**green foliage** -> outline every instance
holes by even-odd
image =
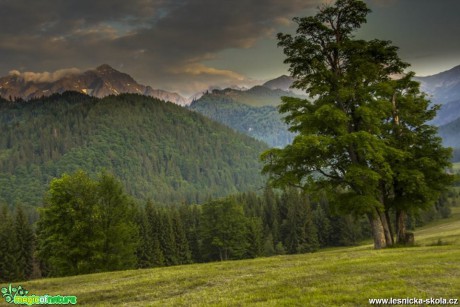
[[[30,223],[27,218],[21,206],[16,207],[16,215],[14,228],[15,232],[16,259],[16,264],[18,268],[18,279],[22,280],[29,279],[32,275],[33,270],[34,260],[33,254],[35,249],[35,235]]]
[[[317,229],[313,221],[313,217],[309,201],[305,194],[301,194],[295,190],[289,190],[284,193],[283,194],[281,199],[282,205],[286,207],[286,218],[281,225],[281,236],[283,239],[284,245],[288,253],[302,253],[316,251],[319,247]]]
[[[393,248],[377,251],[372,250],[370,243],[364,246],[328,249],[314,253],[299,255],[290,255],[229,262],[219,262],[167,268],[158,268],[143,270],[134,270],[79,276],[60,279],[45,279],[22,283],[22,286],[38,294],[55,293],[57,288],[62,293],[67,293],[78,296],[78,303],[84,305],[118,305],[141,306],[155,305],[168,306],[294,306],[369,306],[369,298],[414,298],[457,298],[460,285],[460,211],[456,209],[454,218],[416,231],[420,246],[408,248]],[[440,241],[441,246],[430,246]]]
[[[2,206],[0,214],[0,281],[8,281],[23,280],[31,278],[33,273],[35,240],[34,233],[31,225],[21,205],[17,207],[14,216],[7,206]]]
[[[185,202],[190,203],[202,202],[207,199],[256,188],[263,185],[258,156],[267,147],[263,144],[174,104],[139,95],[127,94],[100,99],[70,92],[37,100],[0,103],[0,127],[2,133],[0,147],[0,200],[9,204],[19,203],[36,206],[42,203],[42,196],[51,180],[66,172],[71,173],[81,168],[92,176],[105,169],[119,178],[127,192],[138,199],[150,199],[163,203]]]
[[[353,35],[366,21],[366,16],[370,11],[364,2],[359,0],[338,0],[332,5],[323,5],[315,16],[293,19],[298,25],[296,36],[278,33],[279,44],[286,55],[285,63],[290,65],[290,72],[295,79],[293,87],[307,91],[311,99],[284,98],[278,110],[286,115],[285,120],[291,131],[298,134],[291,144],[282,149],[271,149],[262,155],[264,173],[269,173],[272,184],[283,187],[291,185],[322,193],[329,191],[329,200],[343,212],[358,216],[367,215],[371,224],[376,249],[393,244],[389,212],[394,209],[402,221],[406,211],[427,208],[451,182],[451,176],[444,174],[449,164],[450,151],[443,148],[434,128],[424,123],[436,115],[436,108],[429,108],[429,103],[419,89],[419,85],[412,81],[413,73],[403,74],[408,64],[401,61],[397,53],[398,49],[388,41],[376,40],[367,41],[355,39]],[[394,75],[404,75],[394,81]]]
[[[17,249],[15,232],[14,221],[7,207],[3,206],[0,213],[0,277],[0,281],[11,281],[19,279],[19,269],[17,263]]]
[[[138,267],[142,268],[158,266],[166,266],[182,264],[187,264],[192,262],[192,251],[189,245],[195,243],[188,238],[186,225],[178,209],[173,207],[168,208],[154,205],[149,201],[143,210],[139,212],[137,220],[140,230],[140,239],[141,243],[138,247],[137,253],[138,257]]]
[[[247,219],[244,215],[243,207],[236,203],[235,199],[227,198],[229,199],[218,200],[207,203],[202,206],[201,230],[202,250],[203,256],[208,260],[219,260],[242,259],[248,246],[247,237]]]
[[[263,238],[263,226],[261,218],[257,218],[253,217],[254,218],[249,218],[247,223],[248,227],[247,236],[248,247],[247,252],[247,257],[251,258],[255,258],[260,256],[264,253]]]
[[[136,263],[136,258],[133,252],[138,247],[138,230],[135,221],[136,207],[133,201],[124,192],[121,183],[117,181],[113,175],[103,172],[98,178],[96,187],[97,191],[97,218],[96,225],[100,224],[103,242],[103,246],[99,256],[102,265],[100,270],[104,271],[126,269],[135,267]]]
[[[52,276],[61,276],[133,268],[136,262],[135,253],[137,242],[137,227],[134,223],[134,205],[123,192],[120,184],[111,176],[105,173],[101,174],[99,180],[93,180],[84,171],[79,171],[71,175],[64,174],[61,178],[54,179],[50,185],[45,206],[40,209],[40,219],[38,225],[38,256],[45,263],[47,273]]]

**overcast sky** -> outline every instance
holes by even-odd
[[[250,85],[287,73],[287,68],[282,62],[284,57],[280,48],[276,47],[276,32],[294,33],[295,25],[290,21],[293,16],[313,15],[317,6],[324,1],[318,0],[99,0],[0,0],[0,75],[5,75],[14,70],[22,72],[52,72],[62,69],[85,70],[106,63],[121,71],[128,73],[142,84],[190,95],[209,86]],[[427,75],[446,70],[460,64],[460,0],[366,0],[372,12],[358,36],[367,39],[375,38],[391,40],[400,48],[401,57],[412,64],[411,69],[419,75]]]

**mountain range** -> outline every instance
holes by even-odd
[[[45,78],[33,78],[25,73],[13,71],[7,76],[0,78],[0,96],[8,100],[14,100],[18,98],[29,99],[60,93],[70,90],[100,98],[123,93],[134,93],[152,97],[184,106],[243,133],[262,141],[273,147],[282,147],[291,142],[294,135],[288,131],[277,108],[283,96],[305,97],[300,90],[290,89],[294,78],[284,75],[248,89],[235,87],[222,89],[217,88],[196,94],[187,99],[178,94],[140,84],[129,75],[118,71],[106,64],[95,68],[84,72],[74,71],[59,76],[50,81]],[[440,134],[445,139],[451,140],[457,138],[456,125],[452,125],[447,129],[442,127],[460,118],[460,65],[451,69],[431,76],[415,77],[421,84],[421,89],[428,94],[428,98],[435,104],[442,105],[436,116],[431,123],[440,127]],[[447,145],[453,142],[447,141]]]
[[[188,100],[177,93],[173,93],[140,84],[133,79],[130,75],[118,71],[105,63],[93,69],[82,72],[71,71],[57,78],[52,79],[48,78],[40,78],[34,77],[33,73],[21,73],[17,71],[13,71],[7,76],[0,78],[0,97],[10,100],[18,98],[27,99],[37,98],[67,91],[74,91],[101,98],[111,95],[116,95],[124,93],[134,93],[152,97],[182,105],[188,104]]]

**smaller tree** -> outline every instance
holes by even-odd
[[[247,220],[244,214],[242,206],[236,203],[234,199],[228,198],[229,199],[217,200],[204,204],[202,208],[201,231],[202,244],[203,254],[210,260],[217,260],[242,259],[248,247],[247,238]]]
[[[16,262],[18,267],[19,279],[23,280],[31,277],[33,269],[33,255],[35,242],[35,238],[33,230],[21,206],[18,206],[16,210],[15,229],[15,234],[16,236],[15,243],[17,251],[16,252]]]
[[[134,267],[137,238],[137,231],[134,221],[134,205],[124,193],[119,183],[111,176],[107,174],[101,174],[99,180],[93,180],[84,171],[78,171],[71,175],[65,174],[60,178],[52,180],[46,199],[45,205],[40,211],[40,218],[38,224],[38,256],[44,263],[50,276],[62,276],[130,268]]]
[[[250,258],[255,258],[262,255],[264,251],[263,230],[262,220],[257,217],[253,217],[248,219],[247,226],[248,224],[248,234],[247,238],[248,244],[247,256]],[[270,243],[273,245],[273,242]]]
[[[13,281],[19,279],[19,271],[17,263],[17,251],[15,229],[14,225],[14,221],[6,205],[1,208],[0,217],[0,281]]]
[[[118,270],[132,268],[135,266],[137,260],[134,252],[138,244],[138,229],[135,223],[135,218],[136,210],[134,202],[124,193],[121,183],[117,181],[113,175],[103,172],[99,177],[96,185],[97,193],[97,209],[99,217],[98,221],[100,224],[103,244],[100,256],[101,262],[101,267],[103,271]]]

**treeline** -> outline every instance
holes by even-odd
[[[267,186],[261,194],[250,192],[210,201],[202,205],[189,205],[167,206],[155,204],[150,201],[139,206],[124,192],[121,184],[110,174],[102,173],[95,179],[80,171],[52,181],[34,233],[21,207],[13,214],[4,208],[1,217],[0,281],[10,281],[49,276],[61,276],[138,268],[143,268],[250,258],[275,255],[313,252],[323,247],[355,245],[371,236],[367,220],[337,213],[325,199],[313,200],[295,188],[277,192]],[[456,204],[458,193],[446,194],[428,210],[410,216],[407,226],[412,229],[435,219],[449,216],[451,206]]]
[[[139,262],[140,267],[146,267],[181,264],[195,262],[203,262],[250,258],[279,254],[312,252],[318,250],[320,246],[354,244],[365,237],[365,231],[361,227],[351,226],[352,220],[348,220],[350,228],[353,233],[351,237],[337,228],[327,227],[328,235],[323,235],[321,228],[328,218],[313,210],[308,198],[294,190],[285,191],[279,198],[272,190],[267,188],[263,196],[258,196],[254,193],[248,193],[222,199],[210,201],[202,205],[167,207],[155,206],[149,203],[140,213],[140,227],[141,243],[138,248]],[[337,238],[329,236],[333,230],[337,230]]]
[[[93,174],[105,169],[113,173],[122,181],[127,192],[138,199],[151,199],[160,203],[174,203],[178,202],[197,203],[207,199],[263,187],[264,180],[260,172],[259,154],[266,149],[266,145],[177,105],[141,95],[127,94],[100,99],[73,92],[68,92],[30,101],[18,100],[14,102],[0,100],[0,201],[9,204],[39,205],[42,201],[42,196],[51,180],[66,172],[72,173],[80,168]]]
[[[38,276],[32,273],[37,270],[37,264],[34,258],[34,253],[36,245],[36,240],[32,225],[23,208],[19,206],[12,212],[7,206],[2,206],[0,214],[0,281],[26,280]]]

